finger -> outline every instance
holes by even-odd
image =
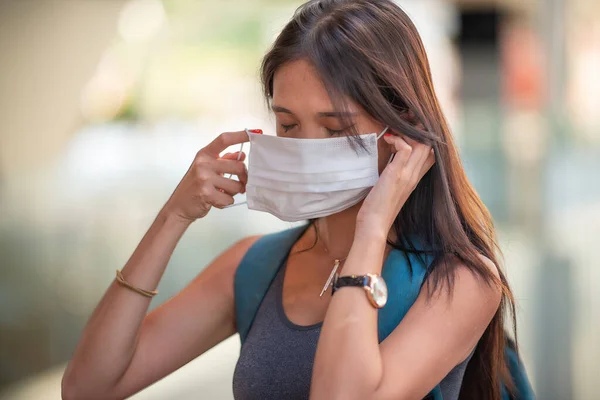
[[[244,161],[246,158],[246,154],[243,152],[235,152],[233,153],[227,153],[221,156],[220,159],[234,160],[238,160],[238,156],[239,157],[239,161]]]
[[[237,176],[239,181],[246,185],[248,178],[248,173],[245,164],[241,161],[217,160],[217,161],[221,162],[234,163],[232,164],[228,164],[222,167],[222,169],[220,165],[217,165],[217,169],[224,172],[219,172],[220,175],[225,174],[226,178],[230,178],[234,175]]]
[[[432,168],[436,161],[434,149],[431,149],[428,156],[427,156],[426,160],[423,165],[422,171],[421,172],[421,176],[424,176],[427,171]]]
[[[238,160],[242,162],[244,161],[246,157],[245,153],[241,152],[236,152],[234,153],[228,153],[222,156],[221,157],[220,159]],[[244,166],[244,172],[239,175],[241,176],[238,176],[238,180],[243,181],[244,185],[247,180],[246,175],[247,177],[247,170]],[[230,178],[234,175],[232,173],[228,173],[226,177],[226,178]],[[245,193],[245,188],[244,190],[242,193]]]
[[[410,146],[414,149],[415,147],[418,143],[417,141],[405,135],[401,135],[401,138]]]
[[[215,188],[211,193],[211,194],[207,201],[212,206],[221,209],[226,206],[234,203],[234,200],[232,196],[226,193],[220,191]]]
[[[432,147],[423,143],[415,142],[411,156],[407,162],[407,167],[413,169],[411,170],[420,171],[423,165],[426,161],[432,149]]]
[[[244,189],[248,179],[248,171],[246,165],[242,162],[244,161],[235,161],[240,163],[241,165],[241,169],[240,167],[238,171],[231,173],[228,177],[229,179],[233,175],[237,175],[238,179],[244,186]]]
[[[226,193],[232,196],[239,193],[244,193],[245,189],[245,185],[238,181],[226,178],[221,176],[217,176],[214,181],[214,185],[217,189],[221,189]]]
[[[214,160],[210,162],[211,169],[220,175],[226,173],[236,175],[243,174],[245,171],[245,164],[241,161],[224,159],[220,159]]]
[[[394,158],[391,163],[395,165],[404,166],[410,157],[412,152],[412,148],[402,137],[392,134],[384,134],[384,140],[391,145],[395,154]]]
[[[230,146],[243,143],[249,141],[249,137],[245,130],[241,131],[231,132],[225,132],[216,137],[215,139],[200,151],[200,153],[208,155],[215,158],[218,158],[220,153]]]
[[[431,168],[435,163],[435,157],[433,149],[431,149],[422,164],[420,164],[418,171],[418,175],[414,178],[416,183],[420,182],[420,181]]]

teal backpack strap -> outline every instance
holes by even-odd
[[[279,232],[265,235],[258,239],[248,250],[238,266],[234,279],[234,292],[237,329],[239,333],[242,344],[244,343],[261,302],[278,270],[293,245],[307,229],[307,224]]]
[[[433,259],[431,256],[421,255],[401,251],[396,249],[392,249],[387,257],[382,270],[382,275],[388,287],[388,299],[386,305],[378,311],[378,337],[380,343],[395,329],[417,299],[422,285],[424,281],[427,268]]]
[[[266,235],[257,240],[249,249],[238,266],[234,280],[236,322],[242,345],[247,336],[257,311],[272,281],[293,245],[305,231],[309,225],[305,225]],[[378,311],[378,337],[380,343],[397,327],[417,298],[426,277],[427,270],[434,257],[425,253],[419,255],[394,249],[389,254],[381,271],[388,287],[388,300],[386,306]],[[518,392],[516,397],[512,397],[507,393],[506,388],[502,385],[502,400],[535,400],[524,366],[513,349],[508,343],[505,348],[505,356]],[[436,385],[424,399],[443,400],[440,386]]]
[[[388,300],[386,305],[378,311],[378,335],[380,343],[397,327],[417,298],[425,281],[427,269],[433,260],[433,256],[429,253],[416,254],[393,249],[389,254],[385,262],[382,273],[388,287]],[[516,396],[511,396],[503,384],[501,388],[502,400],[536,400],[523,363],[519,358],[511,342],[507,341],[505,348],[505,358],[517,390]],[[443,399],[440,386],[436,385],[425,399],[439,400]]]
[[[505,358],[508,365],[511,376],[518,392],[513,396],[509,395],[504,385],[502,387],[502,400],[535,400],[535,395],[527,375],[524,364],[515,351],[514,345],[511,340],[507,340],[507,344],[505,346]]]
[[[415,253],[404,252],[396,249],[392,249],[387,257],[382,270],[382,275],[388,287],[388,299],[386,305],[382,308],[378,310],[378,337],[380,343],[397,327],[417,298],[420,292],[422,284],[425,280],[427,268],[434,258],[423,253],[419,255]],[[424,399],[431,400],[443,400],[443,396],[439,384],[432,389]]]

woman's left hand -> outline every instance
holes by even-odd
[[[394,158],[384,169],[377,182],[364,201],[357,216],[356,235],[386,239],[393,222],[403,206],[421,179],[435,163],[435,157],[432,147],[400,135],[384,134],[384,140],[392,146],[392,150],[395,154]]]

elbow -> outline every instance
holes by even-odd
[[[352,390],[354,391],[346,390],[341,390],[330,393],[326,396],[321,397],[330,400],[362,400],[366,399],[373,400],[377,399],[374,393],[365,390],[361,391]]]
[[[62,400],[81,400],[104,399],[112,398],[107,392],[95,389],[91,390],[90,385],[80,383],[73,374],[68,371],[66,371],[61,380],[61,396]]]
[[[83,389],[79,384],[79,386],[67,380],[63,379],[61,386],[61,400],[83,400],[104,399],[108,399],[113,397],[105,393],[94,390],[93,395],[89,390]]]
[[[365,371],[359,371],[359,373],[352,374],[347,372],[326,376],[320,375],[313,377],[313,381],[311,387],[311,400],[362,400],[366,399],[373,400],[380,400],[379,382],[381,381],[381,375],[372,370],[370,374]]]
[[[345,383],[347,384],[331,385],[320,390],[314,390],[310,398],[312,400],[318,400],[322,399],[333,400],[361,400],[368,399],[373,400],[380,399],[379,393],[375,392],[372,387]]]
[[[61,396],[62,400],[73,400],[82,399],[84,396],[80,393],[79,393],[77,388],[72,379],[66,373],[63,376],[61,383]]]
[[[61,398],[64,400],[77,400],[88,399],[90,398],[89,393],[82,389],[82,385],[77,383],[76,377],[67,369],[64,374],[61,381]]]

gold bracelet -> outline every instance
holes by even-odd
[[[158,293],[157,289],[153,291],[149,291],[139,288],[138,288],[132,285],[126,281],[125,280],[120,270],[116,270],[116,280],[122,285],[134,291],[147,297],[152,297]]]

